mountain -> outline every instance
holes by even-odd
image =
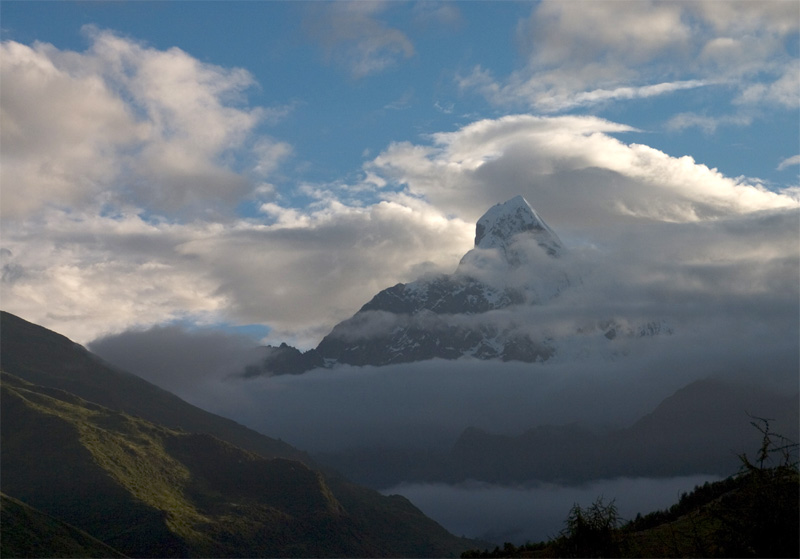
[[[579,424],[557,425],[537,425],[517,435],[491,433],[475,427],[467,427],[449,450],[441,452],[410,451],[383,449],[358,449],[315,456],[320,461],[338,469],[350,478],[373,487],[391,487],[403,482],[435,482],[458,483],[473,479],[507,486],[536,481],[563,483],[581,483],[597,479],[624,477],[665,477],[701,474],[725,476],[735,473],[741,464],[737,455],[746,452],[750,454],[759,448],[761,434],[751,426],[751,416],[769,418],[772,431],[793,440],[800,438],[800,396],[797,392],[785,394],[756,386],[711,378],[690,383],[662,401],[653,411],[626,428],[600,429]]]
[[[317,347],[304,353],[285,345],[270,348],[261,370],[252,366],[244,375],[299,373],[318,367],[329,367],[339,364],[362,365],[382,365],[439,358],[454,359],[465,357],[533,362],[549,359],[555,352],[553,345],[547,339],[535,339],[500,312],[515,306],[542,304],[559,295],[572,281],[556,262],[566,250],[559,238],[521,195],[488,210],[477,222],[474,248],[464,255],[454,273],[422,278],[407,284],[400,283],[378,293],[352,317],[336,325]]]
[[[724,476],[733,474],[740,465],[738,455],[744,452],[752,453],[760,446],[761,434],[751,426],[749,415],[770,418],[773,431],[797,441],[800,420],[797,403],[800,394],[782,394],[755,386],[714,379],[692,382],[664,400],[652,411],[627,428],[601,432],[578,426],[539,426],[517,436],[494,435],[475,429],[467,429],[455,444],[449,457],[450,473],[457,479],[473,478],[504,483],[523,481],[531,479],[578,482],[593,478],[678,476],[702,473]]]
[[[0,457],[2,493],[44,514],[30,530],[63,534],[49,549],[35,549],[35,543],[17,555],[64,556],[91,542],[79,534],[84,533],[124,555],[142,557],[211,556],[454,556],[474,542],[453,536],[400,496],[387,497],[316,468],[304,453],[231,422],[198,409],[134,376],[111,368],[69,339],[3,312],[0,333],[2,360],[0,423],[3,447]],[[18,524],[2,522],[2,542],[25,541]],[[31,511],[10,507],[12,519]],[[161,424],[155,417],[167,417],[174,425]]]
[[[316,368],[330,368],[340,364],[377,366],[426,360],[467,358],[530,362],[547,360],[558,352],[558,343],[550,334],[534,333],[529,328],[531,308],[546,305],[583,280],[567,270],[566,249],[556,234],[521,195],[490,208],[477,222],[474,247],[464,255],[454,273],[424,277],[406,284],[400,283],[379,292],[352,317],[341,322],[313,349],[303,352],[285,344],[265,348],[266,355],[261,364],[247,367],[242,376],[297,374]],[[637,324],[624,324],[610,318],[594,324],[575,326],[573,335],[602,337],[608,342],[622,336],[631,338],[671,333],[670,327],[658,320]]]

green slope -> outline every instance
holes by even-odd
[[[205,411],[182,400],[176,396],[130,373],[116,369],[68,338],[6,312],[0,310],[0,363],[5,371],[39,385],[65,390],[92,402],[137,416],[167,427],[211,434],[266,457],[290,458],[310,462],[307,455],[285,443],[265,436],[230,420]]]
[[[289,446],[194,407],[139,378],[107,367],[83,348],[54,333],[3,313],[0,343],[2,350],[2,444],[2,491],[82,530],[129,556],[193,556],[454,556],[477,543],[453,536],[400,496],[386,497],[334,475],[324,475],[300,461],[275,456],[306,456]],[[166,416],[168,425],[158,424]]]
[[[297,461],[264,458],[208,435],[172,430],[86,401],[64,391],[43,388],[2,373],[2,423],[3,427],[2,482],[4,491],[95,536],[131,556],[163,557],[178,556],[372,556],[392,554],[405,545],[416,556],[421,549],[439,553],[448,551],[420,537],[429,522],[404,500],[385,498],[386,515],[368,506],[369,499],[347,499],[353,515],[334,497],[323,476]],[[396,530],[391,542],[384,537]]]

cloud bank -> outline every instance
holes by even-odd
[[[613,100],[650,97],[696,87],[723,87],[736,92],[730,100],[733,106],[766,103],[786,108],[797,108],[797,69],[791,46],[800,25],[796,6],[782,1],[750,2],[704,2],[682,3],[650,1],[589,2],[562,2],[547,0],[534,5],[528,18],[518,23],[516,39],[526,64],[504,78],[498,78],[479,65],[457,79],[461,88],[478,92],[498,106],[523,106],[549,113],[591,106]]]
[[[63,51],[46,44],[2,43],[2,115],[2,291],[4,308],[85,343],[104,335],[183,319],[205,324],[260,324],[272,331],[267,342],[285,341],[308,348],[381,289],[429,273],[450,273],[472,243],[475,220],[490,206],[522,193],[583,263],[614,258],[617,271],[650,279],[680,277],[670,287],[674,301],[685,283],[697,282],[704,294],[713,275],[746,298],[749,290],[774,289],[781,266],[790,268],[797,253],[796,218],[799,198],[796,188],[768,189],[756,179],[729,177],[686,156],[677,157],[624,139],[631,126],[595,117],[513,115],[473,122],[453,131],[435,133],[418,142],[392,143],[348,181],[296,185],[309,204],[299,207],[267,182],[293,148],[259,129],[278,109],[249,105],[245,92],[256,85],[248,72],[203,63],[177,48],[160,50],[106,31],[86,28],[91,45],[85,52]],[[244,200],[253,210],[246,214],[235,213]],[[775,33],[788,32],[774,19]],[[679,7],[667,5],[664,17]]]
[[[263,109],[246,107],[244,92],[256,85],[250,73],[240,68],[226,69],[199,61],[178,48],[161,51],[108,32],[86,27],[91,46],[86,52],[61,51],[46,43],[36,43],[31,47],[11,41],[2,43],[3,163],[2,176],[3,188],[2,214],[5,219],[29,217],[41,208],[83,208],[97,201],[114,206],[133,204],[158,214],[187,218],[213,207],[215,212],[228,213],[251,188],[246,171],[273,167],[288,151],[286,144],[276,143],[277,149],[263,150],[265,139],[253,146],[253,130],[269,113]],[[231,161],[235,154],[244,158],[239,164]]]

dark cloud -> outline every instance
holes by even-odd
[[[250,337],[225,332],[206,329],[187,330],[179,325],[155,327],[140,331],[131,331],[98,339],[89,344],[88,348],[102,358],[120,368],[134,373],[155,384],[191,400],[194,392],[205,392],[208,388],[205,383],[211,381],[218,382],[233,374],[240,373],[247,365],[257,361],[264,353]]]

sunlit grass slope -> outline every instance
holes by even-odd
[[[370,550],[354,547],[354,527],[320,475],[297,461],[264,458],[212,437],[168,429],[129,415],[93,404],[65,392],[36,386],[4,373],[2,379],[3,462],[3,490],[27,503],[73,524],[125,553],[141,556],[313,555],[369,554]]]

